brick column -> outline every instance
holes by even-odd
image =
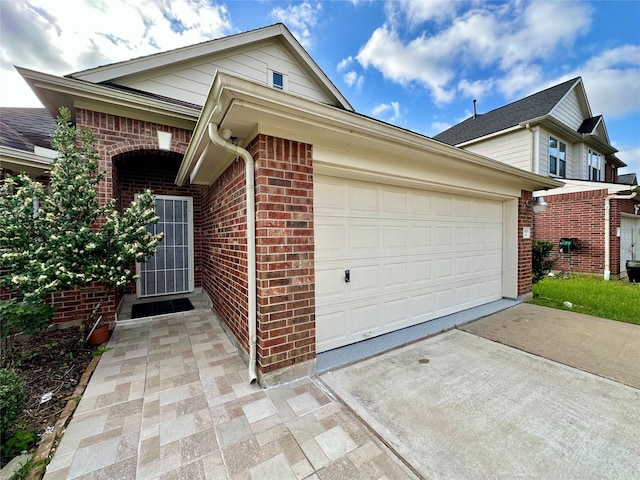
[[[297,376],[315,368],[315,299],[312,146],[278,138],[259,135],[248,148],[256,160],[256,248],[257,270],[257,314],[258,330],[257,357],[260,383],[270,383],[275,378],[280,379]]]
[[[533,227],[533,211],[531,207],[526,206],[527,200],[532,200],[532,192],[522,190],[518,205],[518,296],[530,296],[532,291],[532,249]],[[527,239],[523,238],[523,227],[529,227],[532,233],[531,238]]]

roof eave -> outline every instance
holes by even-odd
[[[36,153],[3,146],[0,146],[0,169],[7,168],[14,170],[31,172],[32,174],[35,171],[41,174],[46,173],[50,168],[52,158],[36,154]]]
[[[200,113],[199,109],[138,95],[132,92],[123,91],[74,79],[55,76],[19,67],[15,67],[54,118],[58,115],[58,109],[62,106],[68,107],[73,113],[75,108],[83,108],[92,109],[106,113],[126,114],[134,118],[147,121],[162,122],[169,125],[181,128],[192,128]]]
[[[201,116],[193,133],[191,142],[183,159],[176,181],[179,185],[185,182],[202,155],[208,142],[208,124],[212,122],[217,123],[226,116],[228,107],[237,102],[250,104],[262,111],[277,112],[282,118],[293,119],[306,124],[313,123],[318,126],[312,134],[319,135],[323,132],[344,132],[343,138],[369,138],[376,142],[382,142],[392,147],[396,146],[420,154],[421,152],[447,160],[464,162],[475,167],[484,167],[500,176],[516,177],[521,181],[534,189],[541,188],[553,188],[563,185],[561,181],[531,173],[468,151],[439,142],[422,135],[367,117],[275,90],[226,74],[218,73],[215,78]]]

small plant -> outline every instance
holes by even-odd
[[[107,351],[111,349],[105,346],[101,345],[100,344],[92,353],[92,357],[95,358],[100,356]]]
[[[13,341],[18,333],[34,334],[46,329],[48,324],[49,319],[53,316],[53,308],[49,305],[38,300],[19,300],[15,298],[4,300],[0,300],[0,333],[2,352],[2,359],[0,367],[7,367],[12,364],[14,351],[13,345]]]
[[[534,239],[532,243],[532,283],[535,284],[542,280],[552,269],[556,262],[557,258],[552,257],[552,252],[555,246],[552,242],[537,240]]]
[[[29,449],[35,442],[37,437],[35,433],[20,428],[9,438],[2,444],[2,458],[12,458],[20,453]]]
[[[15,371],[7,369],[0,369],[0,445],[4,446],[5,442],[11,438],[16,430],[16,423],[24,408],[26,399],[25,384],[23,380]]]

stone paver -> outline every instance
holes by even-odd
[[[416,478],[392,452],[375,438],[362,422],[309,378],[267,389],[248,384],[245,365],[222,329],[215,315],[203,308],[189,312],[122,323],[118,325],[52,460],[47,468],[44,479],[198,479],[253,480],[279,478],[296,480]]]

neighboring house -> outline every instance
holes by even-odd
[[[0,178],[3,174],[23,172],[36,177],[42,176],[48,169],[51,159],[55,157],[56,153],[51,146],[52,134],[55,128],[55,121],[51,114],[44,108],[18,108],[2,107],[0,111]]]
[[[603,117],[592,114],[581,78],[575,78],[484,114],[475,115],[437,135],[433,139],[483,155],[530,172],[561,180],[565,183],[564,187],[534,193],[534,197],[543,196],[549,205],[548,210],[534,216],[534,238],[550,241],[558,245],[559,257],[558,269],[603,274],[605,278],[625,273],[625,260],[640,259],[640,195],[635,174],[617,175],[618,168],[626,166],[615,154],[617,150],[611,145]]]
[[[502,299],[531,294],[531,240],[524,232],[532,227],[531,197],[534,190],[560,187],[561,183],[430,139],[422,135],[358,114],[283,25],[276,25],[191,46],[59,77],[22,68],[17,69],[52,115],[62,104],[72,109],[75,126],[93,131],[106,179],[99,191],[104,200],[112,198],[126,206],[142,188],[151,187],[157,196],[156,208],[165,237],[154,258],[138,267],[142,279],[125,294],[146,297],[203,290],[248,359],[250,372],[263,384],[305,374],[315,369],[316,353]],[[113,321],[124,293],[109,292],[98,286],[57,295],[58,322],[83,314],[85,296],[107,296],[103,314]],[[2,157],[3,166],[15,160]]]

